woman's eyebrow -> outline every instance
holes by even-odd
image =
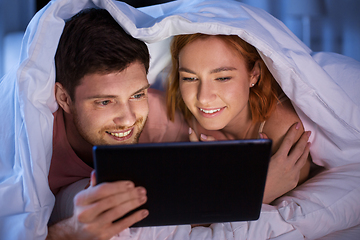
[[[180,72],[185,72],[193,74],[195,74],[195,72],[194,72],[189,69],[183,67],[179,68],[178,72],[179,71]]]
[[[234,67],[220,67],[215,69],[214,69],[210,71],[210,74],[217,73],[225,71],[229,71],[238,70]],[[193,74],[197,74],[195,72],[187,68],[182,67],[177,71],[181,72],[185,72]]]
[[[216,73],[222,72],[225,71],[229,71],[238,70],[234,67],[219,67],[221,68],[217,68],[210,71],[211,74]]]

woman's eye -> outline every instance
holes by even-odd
[[[195,81],[198,79],[194,77],[182,77],[182,80],[185,81],[189,81],[190,82]]]

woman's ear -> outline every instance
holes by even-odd
[[[260,65],[260,61],[258,59],[255,63],[253,68],[250,73],[250,87],[253,87],[258,81],[260,77],[261,71]]]
[[[61,83],[57,82],[55,84],[55,94],[56,100],[60,107],[67,113],[71,114],[70,106],[72,102],[71,101],[70,95],[68,93]]]

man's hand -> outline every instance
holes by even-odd
[[[290,128],[286,134],[282,143],[279,149],[270,159],[269,166],[265,188],[263,202],[269,204],[274,200],[296,187],[299,181],[300,171],[306,163],[309,153],[310,144],[308,141],[311,132],[304,132],[296,143],[296,135],[299,130],[299,126],[296,122]],[[262,132],[263,139],[268,137]]]
[[[105,183],[95,186],[95,176],[93,171],[91,178],[91,186],[77,194],[74,199],[74,213],[72,217],[62,221],[50,227],[47,239],[104,239],[108,239],[149,215],[147,210],[139,210],[127,217],[116,222],[113,222],[131,211],[142,205],[147,201],[146,190],[141,187],[135,187],[133,183],[129,181],[121,181],[110,183]]]

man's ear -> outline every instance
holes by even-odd
[[[258,61],[260,60],[256,61],[253,68],[250,73],[250,87],[253,87],[258,81],[260,77],[261,71],[260,65],[260,61]]]
[[[57,82],[55,84],[55,94],[56,100],[60,107],[67,113],[71,114],[70,106],[72,103],[70,96],[66,90],[61,83]]]

